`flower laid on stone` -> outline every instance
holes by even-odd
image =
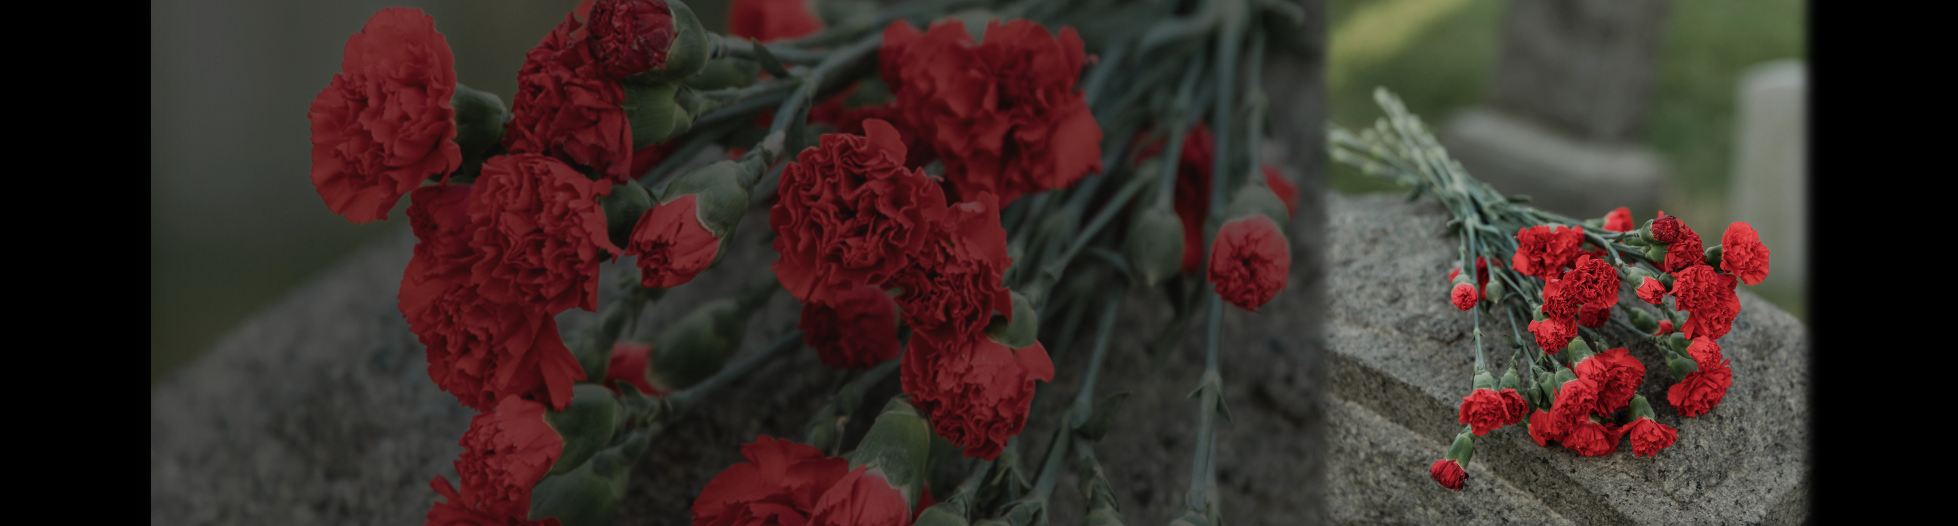
[[[1298,22],[1288,6],[1257,4],[1223,11],[1197,27],[1170,13],[1094,33],[1095,43],[1069,24],[1100,13],[1093,4],[1061,2],[1005,17],[956,2],[880,8],[868,3],[749,0],[732,2],[726,35],[708,31],[683,0],[592,0],[572,9],[524,54],[508,100],[455,83],[454,58],[430,17],[413,9],[384,9],[348,41],[341,70],[312,104],[313,182],[330,210],[357,224],[383,218],[404,197],[416,245],[396,295],[403,318],[426,349],[428,379],[477,415],[461,440],[457,482],[436,476],[428,524],[609,524],[653,439],[775,358],[809,347],[822,367],[801,367],[784,374],[823,375],[836,387],[795,440],[747,436],[738,462],[698,489],[693,523],[903,525],[918,521],[1025,523],[1040,513],[1064,469],[1078,468],[1091,523],[1120,523],[1120,507],[1088,444],[1106,435],[1120,396],[1096,399],[1094,384],[1114,328],[1077,332],[1090,311],[1112,321],[1130,286],[1164,288],[1179,319],[1160,327],[1159,341],[1177,341],[1200,315],[1211,332],[1222,331],[1225,304],[1253,313],[1285,292],[1292,272],[1291,218],[1301,212],[1296,185],[1260,158],[1268,103],[1260,81],[1269,30]],[[1056,460],[1031,469],[1018,439],[1033,418],[1036,388],[1057,378],[1052,345],[1098,349],[1047,451]],[[1521,422],[1530,406],[1512,373],[1463,414],[1481,432]],[[1212,437],[1226,412],[1219,343],[1208,341],[1192,426]],[[701,282],[739,284],[670,318],[647,314],[669,291]],[[1470,307],[1503,296],[1486,263],[1457,295]],[[959,487],[927,488],[928,473],[962,469],[937,457],[978,459]],[[781,289],[802,309],[792,325],[761,313]],[[848,424],[872,393],[889,397],[865,434]],[[772,250],[766,268],[715,269],[742,250]],[[1216,441],[1205,439],[1190,451],[1198,472],[1215,479]],[[1220,499],[1185,500],[1183,518],[1218,522]],[[584,329],[561,335],[557,318],[573,308],[597,314]],[[759,351],[741,351],[752,321],[772,340]],[[1466,450],[1438,475],[1461,487]],[[630,280],[600,279],[608,263],[636,271]],[[1575,289],[1580,304],[1607,305],[1589,288]],[[1757,251],[1735,250],[1731,265],[1751,265]],[[872,389],[896,373],[900,394]],[[766,214],[767,232],[754,232],[752,214]],[[1165,30],[1188,42],[1159,45]],[[1092,331],[1094,343],[1059,340]]]
[[[1738,283],[1758,283],[1767,275],[1769,251],[1747,223],[1734,223],[1724,232],[1720,245],[1703,249],[1701,238],[1682,218],[1663,214],[1637,227],[1628,209],[1621,206],[1596,219],[1577,220],[1537,210],[1464,174],[1418,120],[1396,98],[1382,89],[1375,94],[1387,115],[1379,125],[1358,135],[1336,128],[1330,139],[1333,157],[1437,197],[1456,218],[1448,226],[1462,246],[1445,293],[1450,304],[1471,316],[1475,370],[1457,417],[1464,426],[1458,444],[1514,423],[1524,423],[1529,438],[1543,448],[1555,443],[1582,457],[1611,455],[1626,441],[1636,457],[1656,456],[1676,442],[1679,430],[1668,423],[1716,411],[1735,378],[1717,340],[1731,331],[1741,306],[1735,291]],[[1638,392],[1647,379],[1647,367],[1626,344],[1612,344],[1601,329],[1614,324],[1655,349],[1674,379],[1665,392],[1675,415],[1658,415]],[[1499,330],[1511,350],[1508,370],[1499,386],[1484,365],[1485,330]],[[1496,389],[1513,386],[1523,392],[1525,418],[1512,419],[1497,402]],[[1438,463],[1431,469],[1438,484],[1460,490],[1458,471]],[[1475,283],[1462,272],[1474,261],[1480,278],[1487,272],[1486,297],[1477,297]],[[1510,262],[1510,268],[1481,264],[1485,259]],[[1628,291],[1640,302],[1618,301]]]

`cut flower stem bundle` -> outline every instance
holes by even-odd
[[[456,85],[453,55],[431,17],[415,9],[385,8],[349,39],[341,70],[312,103],[313,183],[330,210],[358,224],[383,218],[404,195],[417,244],[398,294],[402,313],[427,350],[430,380],[476,412],[452,481],[436,475],[428,524],[601,524],[613,521],[634,467],[658,435],[694,410],[708,410],[766,361],[807,348],[845,376],[795,438],[759,436],[739,449],[744,458],[699,489],[690,514],[694,524],[1045,524],[1062,473],[1075,470],[1090,524],[1121,524],[1120,508],[1092,445],[1115,432],[1124,393],[1096,396],[1095,378],[1110,350],[1116,307],[1132,288],[1160,288],[1177,313],[1153,346],[1165,350],[1202,314],[1205,369],[1190,396],[1197,404],[1190,485],[1175,524],[1220,524],[1223,517],[1214,456],[1224,404],[1220,341],[1225,304],[1253,313],[1287,287],[1296,187],[1257,156],[1267,122],[1261,72],[1267,52],[1297,52],[1302,13],[1291,4],[1248,0],[920,1],[876,10],[869,3],[736,0],[725,32],[711,31],[679,0],[600,0],[579,5],[524,56],[515,93],[500,96]],[[1088,332],[1092,359],[1043,456],[1023,465],[1019,442],[1041,384],[1055,377],[1053,353],[1070,352]],[[700,304],[678,319],[652,319],[650,341],[632,336],[649,306],[709,272],[738,272],[741,292]],[[780,258],[767,268],[718,268],[749,211],[764,208],[770,246]],[[751,321],[779,290],[802,305],[799,324],[760,331],[781,336],[762,352],[731,361]],[[903,393],[882,403],[862,440],[847,444],[840,432],[875,384],[895,373]],[[560,334],[554,316],[573,307],[598,313],[598,322],[580,334]],[[606,261],[630,262],[638,273],[623,283],[601,283],[599,268]],[[973,459],[963,483],[931,477]],[[600,306],[599,287],[619,287],[621,294]]]

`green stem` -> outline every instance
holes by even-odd
[[[692,387],[666,397],[666,404],[676,420],[678,415],[683,414],[707,397],[713,395],[716,391],[774,358],[800,348],[804,332],[797,330],[784,335],[764,351],[750,355],[730,364],[722,370]]]

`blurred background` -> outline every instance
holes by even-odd
[[[1330,0],[1329,85],[1332,120],[1349,128],[1368,125],[1379,113],[1370,93],[1378,85],[1396,92],[1433,127],[1472,173],[1508,192],[1532,194],[1539,205],[1577,217],[1599,217],[1611,208],[1586,201],[1595,196],[1630,207],[1640,224],[1660,209],[1683,218],[1714,244],[1729,221],[1746,220],[1758,228],[1775,256],[1770,282],[1748,288],[1802,317],[1800,193],[1805,175],[1801,152],[1806,6],[1794,0],[1722,2],[1487,0]],[[215,343],[232,327],[364,244],[408,227],[398,206],[390,221],[353,225],[329,212],[311,185],[307,106],[337,72],[345,41],[378,9],[398,4],[428,11],[455,52],[458,82],[511,99],[522,56],[575,6],[576,0],[505,0],[270,2],[231,0],[153,0],[151,28],[151,318],[152,382]],[[1337,164],[1330,171],[1330,186],[1348,194],[1400,190]],[[690,1],[708,28],[725,29],[725,2]],[[1585,192],[1559,194],[1573,180]]]
[[[1376,86],[1396,92],[1473,175],[1506,192],[1532,195],[1534,205],[1581,219],[1600,217],[1617,206],[1628,206],[1640,225],[1662,210],[1692,225],[1711,247],[1731,221],[1748,221],[1772,252],[1772,273],[1762,285],[1742,286],[1805,320],[1805,109],[1806,5],[1799,0],[1697,1],[1445,0],[1329,0],[1328,101],[1333,122],[1350,129],[1369,126],[1381,114],[1372,96]],[[1329,187],[1344,194],[1406,191],[1337,162],[1329,168]]]

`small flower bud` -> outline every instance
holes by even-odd
[[[1642,309],[1636,308],[1629,308],[1630,316],[1632,324],[1641,331],[1648,334],[1653,334],[1659,329],[1658,322],[1653,316]]]
[[[1012,303],[1012,312],[1006,320],[996,320],[985,329],[985,333],[992,341],[1003,344],[1012,349],[1021,349],[1038,343],[1039,318],[1030,301],[1018,291],[1009,291]]]
[[[600,385],[581,382],[574,387],[572,399],[563,411],[546,411],[543,418],[547,425],[563,439],[564,444],[561,456],[551,469],[552,474],[565,473],[584,463],[611,442],[615,413],[619,412],[613,393]]]
[[[1651,219],[1644,223],[1642,227],[1637,231],[1639,239],[1647,245],[1663,244],[1656,237],[1653,232],[1653,227],[1656,219]]]
[[[472,175],[480,171],[480,166],[500,143],[504,132],[504,122],[509,119],[509,114],[499,97],[491,93],[475,90],[458,83],[451,101],[457,128],[454,142],[458,145],[462,155],[462,172]],[[445,177],[448,173],[431,174],[431,179]]]
[[[687,388],[719,372],[733,352],[737,349],[748,318],[734,298],[722,298],[707,303],[689,313],[656,336],[649,365],[654,387],[669,392]]]
[[[653,208],[653,200],[650,192],[634,180],[628,180],[624,185],[613,185],[611,194],[599,197],[599,203],[606,215],[608,236],[615,246],[625,247],[630,244],[632,232],[645,213]]]
[[[1678,333],[1674,333],[1668,336],[1665,343],[1674,352],[1683,355],[1687,355],[1692,340],[1687,339],[1683,334]]]
[[[1521,383],[1514,360],[1512,360],[1512,365],[1502,376],[1498,382],[1498,389],[1503,389],[1522,390]]]
[[[624,497],[626,485],[630,476],[632,462],[616,448],[605,450],[567,472],[547,476],[537,483],[532,493],[528,519],[535,521],[551,518],[566,526],[597,526],[611,523]]]
[[[696,207],[701,225],[716,237],[724,240],[732,237],[733,231],[751,204],[750,178],[755,174],[747,173],[756,168],[747,163],[735,161],[720,161],[697,168],[679,176],[655,195],[661,204],[669,203],[682,196],[692,194],[699,195]]]
[[[1641,395],[1635,395],[1630,402],[1630,415],[1632,419],[1642,418],[1655,418],[1656,415],[1646,398]]]
[[[1699,371],[1697,363],[1689,357],[1682,355],[1669,353],[1666,358],[1669,367],[1673,373],[1676,379],[1685,379],[1687,375]]]
[[[1667,247],[1663,244],[1652,244],[1645,249],[1644,253],[1644,257],[1656,264],[1663,264],[1667,253]]]
[[[1722,258],[1724,250],[1721,245],[1713,245],[1704,249],[1704,253],[1706,264],[1716,268],[1720,268]]]
[[[881,473],[885,481],[904,496],[908,507],[915,508],[920,500],[926,480],[933,430],[930,423],[909,403],[902,397],[895,397],[887,403],[855,450],[847,455],[851,467],[868,466],[870,471]]]
[[[1500,303],[1506,291],[1506,287],[1500,279],[1491,279],[1483,288],[1484,298],[1492,303]]]
[[[625,96],[620,106],[626,113],[635,149],[669,141],[688,132],[696,115],[687,111],[679,101],[681,90],[692,90],[670,83],[644,84],[626,83]]]
[[[1581,337],[1572,340],[1566,348],[1566,356],[1569,361],[1569,366],[1574,367],[1580,362],[1591,357],[1595,354]]]
[[[1127,239],[1126,251],[1132,266],[1147,286],[1154,286],[1163,280],[1180,272],[1185,247],[1183,225],[1178,216],[1166,206],[1149,206],[1138,212]]]

